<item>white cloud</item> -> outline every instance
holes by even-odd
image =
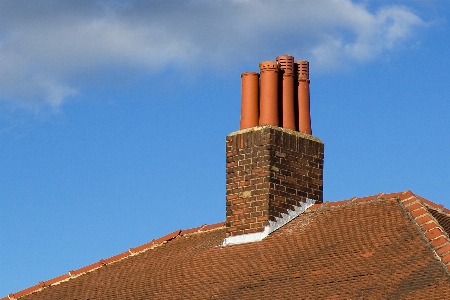
[[[118,67],[139,68],[154,72],[162,69],[168,64],[186,66],[213,64],[218,65],[238,64],[251,57],[258,57],[262,60],[278,54],[291,53],[314,62],[319,68],[333,68],[342,63],[360,62],[375,59],[381,54],[394,48],[412,36],[416,26],[423,26],[424,22],[407,8],[398,6],[383,6],[373,13],[362,5],[346,0],[283,1],[247,0],[214,1],[206,0],[166,1],[48,1],[32,5],[15,0],[2,2],[0,6],[0,100],[18,101],[22,103],[41,104],[57,107],[68,97],[77,94],[82,87],[71,84],[77,76],[99,72],[104,68]]]

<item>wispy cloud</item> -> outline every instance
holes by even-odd
[[[208,0],[162,1],[49,1],[32,4],[19,0],[3,1],[0,5],[0,100],[16,102],[27,105],[47,105],[56,108],[69,97],[77,94],[83,86],[74,84],[78,77],[101,72],[105,67],[138,68],[152,72],[160,71],[168,64],[182,66],[197,64],[221,64],[239,63],[244,59],[257,56],[262,58],[284,53],[292,53],[313,61],[320,68],[333,68],[344,62],[349,63],[373,60],[383,53],[391,50],[412,37],[417,26],[422,26],[426,23],[406,7],[394,6],[381,6],[375,11],[370,11],[364,6],[348,0],[283,1],[247,0],[212,1]]]

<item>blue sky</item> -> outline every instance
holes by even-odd
[[[0,2],[0,297],[124,251],[176,230],[225,221],[225,136],[239,128],[240,100],[240,73],[258,70],[258,63],[286,53],[310,62],[311,86],[311,110],[313,134],[325,142],[324,198],[329,201],[408,190],[450,208],[450,83],[450,2],[442,0],[377,1],[324,0],[308,1],[206,1],[41,1],[27,2],[14,0]]]

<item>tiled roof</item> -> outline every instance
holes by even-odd
[[[450,299],[450,242],[449,237],[450,211],[408,191],[403,193],[385,194],[314,205],[301,215],[260,242],[228,246],[221,246],[225,236],[225,229],[223,223],[174,232],[166,236],[113,257],[82,268],[1,299],[47,300],[104,299],[262,299],[271,297],[275,299]]]

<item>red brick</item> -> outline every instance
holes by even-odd
[[[226,200],[230,200],[235,199],[238,197],[238,194],[234,194],[232,195],[228,195],[226,196]]]
[[[259,130],[248,131],[227,137],[227,152],[235,151],[235,157],[227,159],[227,167],[231,165],[234,172],[227,174],[227,222],[241,220],[245,224],[250,224],[261,221],[265,222],[269,219],[287,212],[301,201],[303,196],[313,197],[317,200],[322,201],[323,169],[319,169],[323,164],[323,143],[306,139],[293,133],[289,133],[279,129],[266,127]],[[274,172],[269,170],[276,170],[276,181],[271,177]],[[249,228],[240,227],[236,230],[244,230],[248,232]],[[299,182],[299,173],[305,175]],[[244,197],[245,193],[251,192],[250,197]],[[237,162],[238,166],[233,166],[232,162]],[[269,207],[269,198],[272,203]],[[238,149],[241,145],[245,148]],[[235,227],[234,223],[229,225]],[[290,146],[295,144],[295,148]]]
[[[233,215],[237,215],[245,213],[244,212],[244,210],[240,209],[242,210],[235,210],[231,213],[233,213]]]

